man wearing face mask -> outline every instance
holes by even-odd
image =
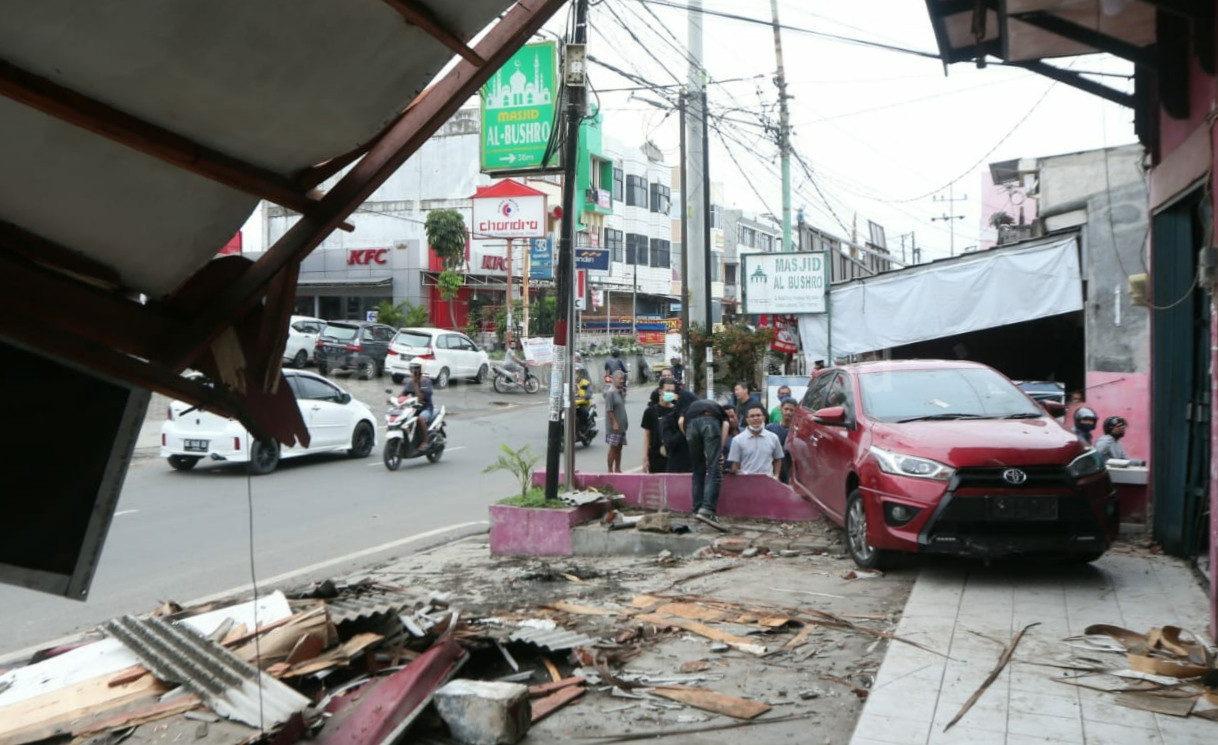
[[[673,377],[665,377],[660,380],[655,415],[655,426],[653,435],[659,442],[666,460],[665,470],[669,473],[689,473],[693,467],[687,441],[679,426],[680,419],[688,407],[697,400],[693,394],[680,388]]]
[[[783,447],[775,433],[765,428],[767,416],[764,407],[759,403],[747,405],[745,417],[747,428],[732,440],[730,452],[727,459],[732,473],[755,474],[764,474],[779,478],[783,457]]]
[[[1088,446],[1093,445],[1093,431],[1096,425],[1098,417],[1095,411],[1088,407],[1081,407],[1076,409],[1073,415],[1074,427],[1072,430],[1077,436],[1080,442]]]

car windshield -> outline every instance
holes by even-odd
[[[431,345],[431,336],[425,333],[406,331],[399,331],[392,342],[393,344],[414,347],[426,347]]]
[[[358,327],[353,326],[329,324],[325,328],[322,334],[324,338],[344,341],[356,339],[358,334]]]
[[[986,418],[1034,418],[1044,414],[1018,388],[993,370],[982,368],[955,368],[951,369],[912,369],[867,373],[859,376],[863,412],[872,419],[893,422]]]

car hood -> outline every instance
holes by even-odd
[[[1018,420],[958,420],[897,423],[872,422],[872,445],[908,454],[929,458],[957,468],[1010,465],[1065,465],[1087,449],[1073,435],[1048,417],[1038,419]]]

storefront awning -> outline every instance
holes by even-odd
[[[380,288],[391,288],[393,283],[392,277],[370,277],[366,278],[353,278],[337,280],[332,278],[300,279],[297,284],[299,290],[313,292],[329,290],[342,290]]]
[[[837,358],[1082,310],[1083,300],[1077,234],[1072,233],[930,263],[834,286],[829,299],[832,324],[832,355]],[[829,359],[827,315],[800,315],[799,328],[803,351],[808,360]]]

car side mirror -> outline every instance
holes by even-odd
[[[352,399],[351,393],[344,392],[338,395],[338,403],[345,405],[349,403]]]
[[[1067,406],[1057,401],[1049,400],[1044,400],[1039,402],[1041,406],[1050,416],[1057,417],[1063,416],[1067,410]]]
[[[847,424],[847,416],[845,407],[841,406],[833,406],[820,409],[814,412],[813,417],[817,423],[843,426]]]

